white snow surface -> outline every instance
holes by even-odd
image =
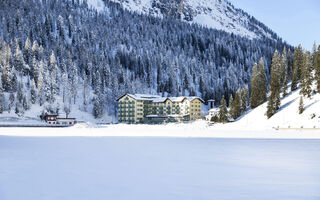
[[[97,10],[99,12],[103,11],[105,8],[105,6],[102,0],[87,0],[88,6],[93,8]]]
[[[238,35],[252,39],[257,38],[261,38],[256,33],[248,29],[248,23],[249,19],[248,16],[242,13],[238,10],[232,6],[230,6],[226,0],[184,0],[182,5],[186,8],[190,8],[194,17],[192,21],[188,21],[191,23],[196,23],[203,26],[216,29],[221,30]],[[110,0],[120,4],[127,10],[136,12],[142,14],[152,15],[158,17],[164,17],[159,8],[152,6],[153,1],[157,0]],[[262,34],[267,37],[271,37],[271,35],[263,30],[261,27],[256,27],[258,32]],[[182,13],[182,18],[184,17]]]
[[[97,200],[126,200],[130,199],[145,200],[248,200],[254,199],[261,200],[313,200],[320,199],[320,140],[270,140],[171,138],[125,138],[121,137],[105,138],[81,138],[77,137],[59,138],[38,138],[6,137],[0,136],[0,200],[36,200],[40,199],[51,200],[86,200],[90,199]]]

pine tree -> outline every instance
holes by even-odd
[[[4,110],[5,106],[5,97],[3,93],[3,92],[0,91],[0,114],[2,114]]]
[[[251,108],[253,108],[253,109],[257,107],[266,101],[267,90],[266,85],[267,87],[267,79],[266,74],[264,70],[264,66],[263,61],[261,58],[258,66],[255,62],[255,64],[252,71],[251,84],[251,91],[250,95],[251,103]]]
[[[315,74],[315,78],[317,86],[318,93],[320,93],[320,44],[317,51],[316,50],[313,56],[313,63]]]
[[[260,105],[265,102],[266,102],[267,98],[267,82],[268,84],[267,76],[265,71],[263,59],[261,58],[258,65],[258,76],[260,92],[259,97],[259,101]]]
[[[233,103],[233,97],[234,96],[230,95],[228,106],[231,110],[231,108]]]
[[[50,80],[48,84],[49,84],[50,96],[50,100],[49,102],[53,103],[55,100],[55,94],[56,96],[59,92],[58,84],[57,82],[58,70],[56,62],[56,59],[53,51],[52,51],[49,62],[49,72]]]
[[[235,94],[235,96],[231,106],[230,113],[231,117],[234,119],[236,119],[241,116],[241,103],[240,92],[238,89]]]
[[[314,42],[311,54],[312,66],[312,70],[315,70],[314,66],[316,66],[314,64],[316,60],[317,48],[316,41],[314,41]]]
[[[37,100],[37,89],[35,85],[34,79],[33,78],[31,83],[30,98],[30,102],[33,104],[35,104]]]
[[[45,97],[45,101],[50,102],[48,103],[53,103],[52,95],[51,90],[51,83],[50,85],[52,77],[49,74],[49,72],[47,68],[45,68],[45,70],[43,74],[43,88],[42,86],[44,97]]]
[[[45,65],[43,61],[41,60],[39,63],[38,67],[38,71],[37,74],[38,72],[37,85],[38,95],[39,97],[38,96],[40,106],[42,106],[43,105],[45,100],[44,89],[44,73]]]
[[[69,61],[70,67],[70,71],[68,75],[70,85],[71,89],[71,93],[70,93],[71,95],[73,100],[73,104],[77,103],[76,102],[77,96],[78,77],[78,73],[76,65],[73,63],[71,59]],[[101,82],[101,79],[100,80]]]
[[[103,114],[103,107],[101,97],[100,95],[99,95],[95,97],[93,101],[94,101],[93,108],[93,114],[95,118],[100,118]]]
[[[68,86],[68,80],[66,72],[63,72],[62,79],[62,98],[64,103],[66,102],[67,96],[70,96]]]
[[[283,94],[282,96],[285,97],[287,95],[288,83],[288,64],[286,48],[284,47],[282,56],[281,57],[281,83]]]
[[[71,104],[66,102],[64,105],[64,111],[66,115],[66,117],[67,119],[71,111]]]
[[[24,54],[24,59],[25,63],[29,64],[30,62],[31,57],[32,59],[31,54],[31,42],[29,38],[27,38],[25,44],[24,48],[24,52],[23,56]]]
[[[29,105],[26,97],[24,94],[23,98],[22,103],[23,110],[26,110],[24,111],[29,110]]]
[[[2,77],[0,75],[0,92],[2,92],[3,94],[4,90],[2,86]]]
[[[16,102],[15,107],[15,115],[16,113],[19,117],[21,113],[21,106],[19,102]]]
[[[21,104],[23,100],[23,86],[20,82],[18,85],[17,96],[16,94],[16,99],[19,104]]]
[[[88,79],[86,74],[84,71],[83,76],[84,77],[83,84],[83,109],[86,113],[87,110],[88,100]]]
[[[251,83],[251,95],[250,93],[251,99],[251,108],[253,108],[253,109],[260,105],[259,102],[259,96],[260,90],[258,81],[258,72],[257,63],[255,63],[252,70]]]
[[[293,91],[297,89],[298,84],[301,79],[301,71],[303,64],[303,54],[302,47],[300,44],[296,49],[295,47],[293,62],[293,69],[292,80],[291,91]]]
[[[223,96],[220,102],[219,117],[219,121],[220,123],[224,123],[228,122],[228,111],[226,106],[226,102],[224,96]]]
[[[3,90],[2,86],[1,75],[0,77],[0,114],[2,114],[5,108],[5,97],[3,92],[5,91]]]
[[[245,86],[245,87],[241,89],[240,96],[241,102],[240,100],[241,104],[241,114],[245,112],[247,109],[249,105],[249,92],[248,85]]]
[[[20,49],[19,45],[16,45],[16,48],[14,58],[14,63],[15,69],[19,72],[20,72],[21,77],[22,75],[23,70],[25,75],[27,73],[24,69],[24,60],[22,52]]]
[[[298,112],[299,110],[299,114],[302,114],[304,110],[304,107],[303,98],[304,97],[300,96],[299,107]]]
[[[277,51],[275,51],[275,52],[272,59],[271,73],[270,88],[270,92],[271,92],[268,103],[267,108],[267,117],[270,118],[275,114],[280,107],[280,95],[281,81],[280,83],[281,68],[280,57]]]
[[[39,60],[39,46],[36,40],[34,40],[31,50],[32,54],[31,53],[32,57],[33,58],[34,58],[38,60]]]
[[[8,112],[10,113],[13,106],[14,106],[15,98],[14,94],[12,93],[10,93],[9,98],[8,108]]]
[[[309,98],[311,97],[312,90],[311,87],[312,82],[311,71],[312,65],[310,55],[308,52],[305,52],[304,55],[304,59],[302,68],[301,73],[301,87],[300,94]]]
[[[1,69],[2,67],[1,81],[2,79],[2,86],[5,92],[14,92],[14,87],[15,87],[12,82],[13,76],[11,62],[11,51],[10,47],[5,45],[3,48],[3,54],[0,58],[2,63],[1,62],[0,64],[2,64]]]

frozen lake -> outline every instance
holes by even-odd
[[[243,139],[217,139],[155,138],[97,137],[86,138],[74,137],[43,138],[11,137],[0,136],[0,200],[7,200],[104,200],[207,200],[252,200],[320,200],[320,140],[265,140]]]

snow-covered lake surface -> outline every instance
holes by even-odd
[[[0,200],[36,200],[40,199],[53,200],[86,200],[90,199],[99,200],[126,200],[130,199],[151,200],[247,200],[253,199],[266,200],[320,200],[320,140],[281,140],[185,138],[178,138],[92,137],[14,137],[0,136]]]

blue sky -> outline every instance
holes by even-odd
[[[278,34],[282,38],[290,44],[295,45],[302,44],[303,47],[311,51],[313,44],[315,40],[319,46],[320,40],[320,0],[229,0],[236,8],[240,8],[256,18],[257,19],[262,22]]]

